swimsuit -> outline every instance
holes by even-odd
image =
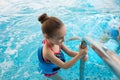
[[[43,44],[48,44],[46,40],[44,40],[42,45],[39,47],[38,52],[39,66],[41,70],[41,71],[45,76],[50,77],[52,75],[56,74],[60,68],[61,67],[59,67],[48,60],[47,59],[43,59],[43,52],[42,54],[43,48]],[[54,55],[60,59],[64,62],[65,62],[65,57],[64,59],[63,51],[61,50],[58,51],[60,52],[54,52],[54,50],[49,46],[48,46],[50,49],[54,54]]]

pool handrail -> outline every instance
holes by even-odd
[[[90,43],[92,48],[101,58],[110,68],[119,79],[120,79],[120,56],[116,53],[107,49],[106,48],[101,46],[102,45],[97,45],[101,43],[97,42],[96,42],[89,37],[87,35],[85,38],[87,41],[88,42]]]
[[[79,75],[79,80],[86,80],[84,78],[85,66],[85,62],[83,61],[83,57],[80,61],[80,67],[79,65],[80,72],[79,70],[80,77]]]

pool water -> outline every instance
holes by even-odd
[[[118,0],[65,0],[1,0],[0,3],[0,80],[43,80],[44,76],[39,73],[38,68],[38,63],[37,52],[38,48],[41,44],[42,40],[44,39],[41,31],[40,24],[37,20],[39,15],[43,14],[41,13],[46,13],[51,16],[55,16],[62,20],[64,23],[66,27],[67,31],[67,33],[65,37],[66,40],[76,35],[83,38],[87,35],[97,41],[100,41],[100,37],[103,33],[105,29],[106,29],[110,26],[114,27],[118,27],[119,24],[120,26],[120,1]],[[88,52],[89,58],[87,62],[86,61],[85,70],[85,80],[119,80],[114,74],[111,70],[95,52],[88,45],[89,49],[89,54]],[[67,80],[78,80],[79,78],[79,68],[80,62],[78,61],[75,65],[70,68],[66,70],[62,69],[61,70],[59,74],[65,78]],[[71,41],[65,42],[66,46],[72,50],[77,51],[78,51],[78,45],[80,44],[80,40],[75,40],[77,41]],[[118,45],[114,40],[110,40],[109,42],[105,44],[108,48],[114,51],[115,51]],[[67,61],[71,59],[72,58],[65,55]],[[120,50],[118,50],[117,54],[120,54]]]

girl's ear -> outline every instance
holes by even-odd
[[[48,39],[50,37],[46,34],[43,34],[46,39]]]

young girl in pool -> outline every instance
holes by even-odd
[[[117,27],[110,27],[104,31],[104,33],[102,37],[101,38],[102,43],[103,42],[107,42],[108,40],[112,38],[113,39],[117,41],[118,43],[120,40],[120,25],[119,27],[115,28]]]
[[[108,28],[110,29],[105,30],[105,34],[101,37],[101,42],[105,43],[111,39],[114,39],[118,44],[118,48],[117,46],[116,52],[118,52],[120,48],[120,25],[118,28],[112,27]]]
[[[81,47],[79,52],[75,52],[70,50],[65,46],[63,42],[64,42],[64,37],[66,33],[66,29],[65,26],[62,21],[55,17],[51,17],[47,16],[47,14],[45,13],[40,16],[39,16],[38,20],[41,22],[42,26],[41,28],[44,36],[43,45],[38,49],[38,53],[39,65],[41,69],[41,70],[44,75],[45,76],[52,79],[53,80],[63,80],[63,78],[58,75],[58,70],[59,72],[60,68],[67,69],[74,65],[74,64],[84,56],[84,61],[86,61],[88,57],[87,55],[88,49],[87,51],[87,46],[85,49],[81,49]],[[63,51],[70,56],[74,57],[73,58],[67,62],[65,62],[65,60],[64,56]]]

